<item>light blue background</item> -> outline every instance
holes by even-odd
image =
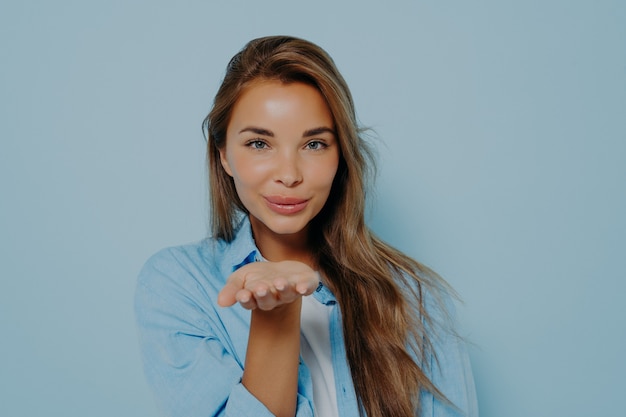
[[[623,397],[626,386],[626,275],[623,268],[626,251],[626,4],[622,1],[507,1],[449,2],[234,1],[61,1],[3,1],[0,10],[0,416],[154,416],[157,412],[142,376],[132,313],[134,278],[148,256],[162,247],[201,239],[206,233],[204,142],[200,129],[229,58],[250,38],[279,33],[299,35],[320,44],[332,54],[353,90],[360,119],[378,133],[381,168],[370,216],[373,228],[385,239],[436,269],[455,286],[466,303],[459,309],[464,333],[473,342],[472,357],[483,417],[624,416]]]

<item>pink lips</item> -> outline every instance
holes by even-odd
[[[280,196],[265,196],[266,203],[271,210],[279,214],[285,215],[298,213],[304,209],[307,205],[309,200],[297,198]]]

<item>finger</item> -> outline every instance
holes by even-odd
[[[315,273],[315,276],[305,280],[297,282],[295,285],[295,289],[298,294],[303,295],[309,295],[313,293],[317,288],[320,282],[320,277],[319,273]]]
[[[271,292],[271,290],[268,284],[264,282],[255,282],[250,284],[249,284],[246,289],[251,292],[253,297],[257,299],[265,297]]]
[[[313,286],[306,282],[302,282],[297,284],[296,285],[296,291],[299,295],[304,296],[309,295],[313,293],[317,285]]]
[[[248,303],[253,297],[252,293],[249,290],[245,289],[241,289],[236,293],[235,297],[237,302],[242,303]]]
[[[267,311],[272,310],[280,304],[278,300],[275,295],[271,292],[267,292],[266,295],[259,297],[255,297],[256,303],[258,308],[262,310]]]
[[[295,285],[288,280],[284,278],[278,278],[273,281],[273,285],[275,290],[275,296],[277,304],[284,304],[291,303],[301,295],[296,292]]]
[[[273,285],[276,290],[281,293],[287,290],[289,285],[289,281],[287,279],[283,278],[277,278],[273,280]]]
[[[236,296],[237,300],[243,308],[250,310],[257,308],[257,304],[255,299],[252,293],[249,290],[243,289],[238,291]]]
[[[227,307],[231,306],[237,302],[236,296],[235,296],[238,290],[237,288],[230,284],[226,284],[222,289],[218,295],[217,304],[222,307]]]
[[[257,282],[250,286],[250,289],[252,293],[252,297],[255,299],[257,307],[262,310],[270,310],[277,306],[279,303],[277,296],[278,291],[272,286],[267,283],[263,282]]]
[[[225,285],[222,289],[218,295],[218,305],[223,307],[227,307],[231,306],[237,302],[236,295],[238,291],[242,289],[242,284],[243,282],[234,272],[228,279]]]

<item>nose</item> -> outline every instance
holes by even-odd
[[[303,178],[299,158],[297,153],[283,153],[276,162],[275,173],[275,181],[281,183],[287,187],[293,187],[301,183]]]

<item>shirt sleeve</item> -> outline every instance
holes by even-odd
[[[220,325],[212,302],[207,302],[206,288],[199,285],[193,270],[165,250],[151,258],[140,273],[135,296],[135,310],[141,351],[146,378],[164,414],[171,417],[207,417],[212,416],[253,417],[272,417],[272,413],[241,384],[244,359],[237,356],[230,337]],[[310,401],[299,395],[297,417],[312,416]],[[247,333],[243,336],[247,340]]]
[[[451,297],[446,297],[443,303],[446,313],[437,313],[438,307],[430,311],[434,322],[431,334],[432,346],[432,352],[428,358],[430,366],[430,378],[433,383],[449,401],[449,404],[437,398],[429,392],[423,392],[421,396],[422,412],[421,417],[478,417],[478,408],[475,387],[470,361],[465,342],[451,327],[455,321],[455,309]]]

